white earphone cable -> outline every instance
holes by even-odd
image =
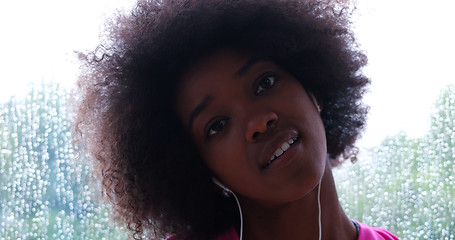
[[[243,236],[243,215],[239,201],[237,197],[234,192],[231,191],[231,192],[235,199],[239,210],[240,220],[240,228],[239,239],[242,240]]]
[[[318,225],[319,235],[318,239],[321,240],[322,238],[322,233],[321,214],[321,206],[320,199],[321,183],[319,183],[318,188]],[[235,193],[231,191],[230,192],[234,197],[236,201],[239,211],[240,221],[239,240],[242,240],[243,238],[243,215],[241,207],[238,199]]]
[[[319,238],[317,239],[321,240],[322,236],[322,232],[321,219],[321,210],[320,195],[321,185],[321,181],[318,186],[318,220],[319,234]]]

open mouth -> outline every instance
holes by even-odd
[[[288,141],[283,143],[278,149],[276,149],[274,153],[271,157],[267,163],[265,167],[266,168],[276,159],[286,152],[297,140],[297,137],[295,137],[288,140]]]

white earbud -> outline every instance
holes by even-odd
[[[218,180],[216,178],[212,177],[212,181],[218,186],[223,189],[225,196],[227,196],[228,198],[229,194],[233,194],[233,193],[229,188],[224,185]]]
[[[319,112],[321,112],[321,108],[317,101],[317,100],[314,95],[315,94],[313,94],[310,92],[308,92],[308,94],[313,103],[318,111]]]
[[[224,185],[217,179],[214,177],[212,177],[212,181],[218,186],[223,189],[223,192],[226,197],[230,197],[230,195],[234,196],[235,199],[239,210],[240,224],[239,240],[242,240],[243,238],[243,215],[239,200],[234,192]]]

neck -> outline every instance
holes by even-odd
[[[311,192],[302,198],[293,202],[277,206],[265,208],[252,203],[244,202],[245,206],[244,211],[244,239],[249,240],[262,239],[260,240],[277,239],[313,239],[317,240],[319,236],[318,211],[318,185]],[[355,228],[350,219],[346,216],[339,203],[334,181],[330,165],[327,160],[327,165],[321,181],[320,201],[321,205],[321,214],[322,239],[329,240],[335,239],[340,240],[354,240],[356,235]]]

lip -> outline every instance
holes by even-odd
[[[293,157],[297,151],[295,150],[299,142],[300,144],[300,138],[298,132],[295,130],[288,130],[277,134],[270,143],[267,144],[264,149],[265,149],[264,153],[262,156],[260,166],[262,170],[269,170],[279,168],[288,164]],[[282,146],[283,143],[288,142],[292,139],[297,139],[283,154],[276,158],[268,165],[269,161],[274,155],[275,151]]]

